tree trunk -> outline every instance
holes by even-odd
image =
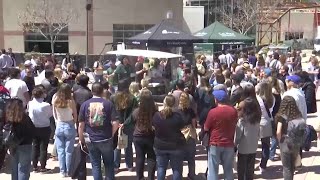
[[[54,46],[55,42],[51,39],[51,53],[54,54]]]

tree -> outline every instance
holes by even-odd
[[[246,34],[260,22],[263,20],[270,19],[273,14],[274,10],[282,1],[283,0],[268,1],[267,5],[265,0],[234,0],[230,5],[224,8],[220,8],[215,10],[219,12],[220,12],[222,20],[226,25],[242,34]]]
[[[70,1],[66,0],[29,0],[25,9],[18,17],[19,23],[22,28],[24,32],[31,32],[40,33],[45,39],[50,40],[51,46],[51,53],[54,53],[54,45],[60,33],[67,28],[71,21],[77,21],[77,14],[75,10],[71,7]]]

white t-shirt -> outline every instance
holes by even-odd
[[[27,86],[25,82],[19,79],[11,79],[7,81],[5,85],[5,89],[6,87],[10,93],[11,98],[15,98],[14,97],[21,99],[23,102],[23,103],[25,107],[27,103],[25,98],[23,94],[29,91]]]

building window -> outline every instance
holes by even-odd
[[[25,52],[38,51],[36,52],[45,53],[51,53],[51,43],[50,39],[47,39],[44,35],[48,37],[49,37],[49,29],[46,27],[42,29],[43,35],[39,32],[35,32],[29,31],[30,32],[25,32],[24,38],[25,48]],[[57,36],[57,38],[54,44],[54,52],[57,53],[68,53],[69,51],[68,31],[68,27],[65,27]]]
[[[113,24],[113,41],[114,43],[123,42],[125,41],[125,39],[129,38],[144,32],[149,29],[155,25],[149,24]]]
[[[304,33],[302,32],[285,32],[285,40],[299,39],[303,39],[303,37]]]

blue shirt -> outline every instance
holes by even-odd
[[[94,97],[86,101],[81,105],[79,113],[79,122],[84,122],[85,124],[85,132],[89,134],[90,140],[90,141],[95,142],[104,141],[111,138],[112,136],[112,120],[115,120],[116,114],[113,104],[108,100],[98,97]]]

